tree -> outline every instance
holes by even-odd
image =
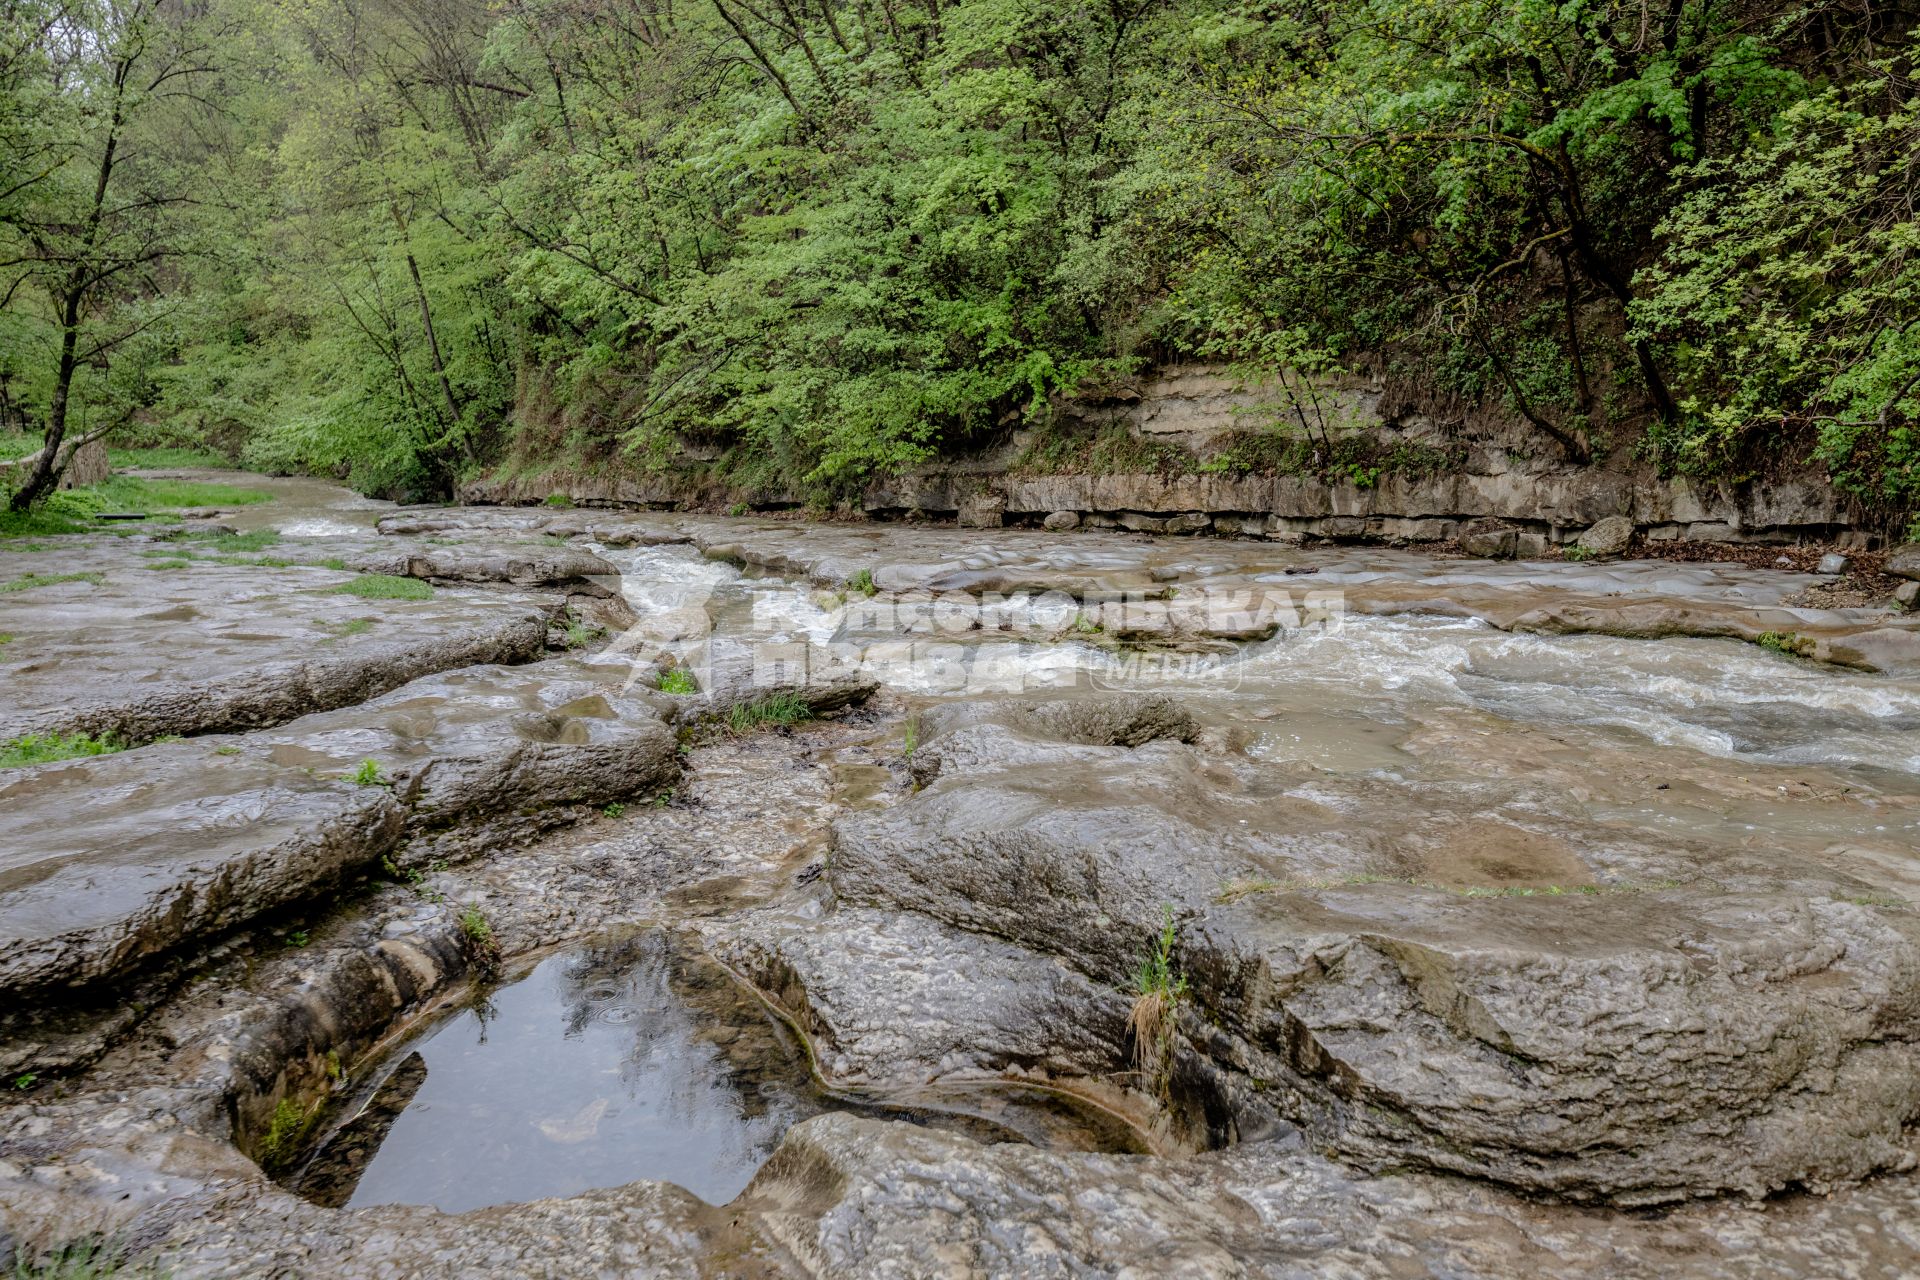
[[[7,298],[27,289],[44,297],[55,346],[41,452],[10,502],[22,511],[52,490],[73,448],[63,448],[75,405],[76,380],[86,367],[103,366],[115,348],[151,321],[119,306],[130,299],[161,293],[164,264],[185,249],[189,235],[190,178],[173,147],[188,126],[183,117],[210,109],[197,84],[215,69],[212,25],[182,0],[79,0],[47,12],[33,29],[30,46],[17,54],[36,109],[33,172],[15,180],[15,190],[0,213]]]

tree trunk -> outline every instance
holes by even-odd
[[[425,335],[428,341],[435,371],[440,384],[449,414],[448,429],[452,431],[458,424],[460,409],[446,370],[431,315],[429,303],[414,255],[409,251],[405,256],[421,313]]]
[[[96,187],[87,221],[83,250],[68,277],[61,301],[62,337],[56,381],[50,402],[48,422],[39,461],[24,486],[13,494],[9,505],[14,512],[24,512],[55,488],[63,461],[59,448],[65,433],[73,378],[78,365],[77,344],[81,307],[93,282],[89,275],[93,251],[97,245],[117,155],[118,129],[123,122],[124,88],[132,63],[124,60],[116,66],[114,104],[96,176]]]
[[[24,512],[54,488],[59,478],[58,461],[67,419],[71,384],[76,367],[77,334],[76,299],[70,292],[68,304],[63,314],[64,328],[56,381],[50,403],[48,425],[37,463],[27,481],[10,499],[10,508],[16,512]]]

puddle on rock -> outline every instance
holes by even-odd
[[[643,1179],[673,1182],[718,1205],[738,1195],[792,1125],[828,1110],[847,1109],[965,1132],[983,1141],[1025,1141],[1068,1150],[1137,1150],[1133,1132],[1118,1120],[1041,1091],[991,1088],[950,1107],[868,1107],[826,1094],[811,1078],[804,1050],[753,996],[710,960],[678,949],[662,931],[647,931],[550,957],[522,978],[420,1031],[396,1048],[349,1099],[339,1122],[287,1181],[291,1189],[326,1207],[354,1207],[393,1203],[431,1205],[450,1212],[581,1192]]]

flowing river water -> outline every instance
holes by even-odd
[[[1068,1186],[1093,1164],[986,1170],[979,1153],[1010,1143],[1056,1160],[1147,1159],[1096,1175],[1113,1182],[1214,1147],[1292,1161],[1306,1148],[1390,1173],[1397,1159],[1534,1195],[1635,1204],[1779,1185],[1773,1137],[1751,1130],[1756,1172],[1715,1185],[1712,1152],[1664,1155],[1663,1119],[1595,1138],[1572,1157],[1501,1126],[1509,1083],[1480,1079],[1458,1044],[1492,1043],[1546,1080],[1563,1052],[1604,1091],[1633,1074],[1577,1038],[1617,1022],[1714,1037],[1712,1012],[1659,1011],[1680,977],[1637,988],[1636,965],[1677,963],[1772,999],[1768,929],[1813,931],[1788,968],[1813,991],[1850,964],[1879,965],[1856,941],[1825,941],[1804,907],[1910,915],[1920,893],[1920,676],[1846,669],[1733,639],[1508,630],[1513,612],[1562,597],[1725,610],[1790,608],[1788,585],[1766,571],[1471,562],[1112,535],[802,525],[640,513],[395,510],[311,481],[273,481],[277,500],[225,516],[232,528],[278,532],[277,554],[318,566],[401,567],[391,556],[591,551],[623,608],[561,658],[455,674],[280,730],[266,758],[312,774],[508,707],[552,708],[553,743],[589,742],[618,702],[682,666],[720,711],[680,722],[680,786],[523,832],[496,822],[466,846],[438,834],[370,904],[272,926],[316,957],[273,956],[241,983],[262,1009],[323,987],[314,968],[484,909],[510,952],[501,980],[468,988],[433,979],[405,1015],[370,1025],[353,1057],[302,1048],[332,1095],[302,1126],[297,1159],[273,1158],[287,1076],[245,1098],[223,1085],[245,1141],[316,1212],[406,1205],[458,1214],[659,1181],[713,1206],[768,1206],[804,1183],[789,1135],[814,1131],[846,1178],[909,1218],[965,1184]],[[1152,1068],[1127,1007],[1131,971],[1164,911],[1173,970],[1203,1011],[1178,1053]],[[1350,1132],[1315,1092],[1317,1054],[1443,1132],[1462,1097],[1488,1114],[1458,1147]],[[1281,597],[1278,629],[1233,623],[1147,636],[1099,605],[1103,590],[1164,612],[1214,599],[1221,583]],[[100,1106],[227,1015],[208,990],[194,986],[149,1038],[98,1060]],[[724,728],[754,689],[860,688],[861,709],[755,736]],[[239,635],[214,608],[245,579],[190,576],[131,582],[148,614]],[[1678,1115],[1693,1071],[1717,1098],[1740,1094],[1745,1048],[1707,1047],[1648,1087],[1652,1115]],[[1274,911],[1287,919],[1259,971],[1288,1004],[1288,1031],[1263,1041],[1235,968],[1268,944]],[[1402,972],[1352,979],[1360,1002],[1327,1015],[1312,984],[1371,947]],[[471,591],[416,563],[403,571],[441,582],[423,636],[521,586]],[[952,1147],[918,1200],[889,1124]],[[870,1175],[813,1125],[837,1112],[878,1124],[847,1149],[882,1152]],[[1086,732],[1063,706],[1174,718],[1173,727]],[[704,1258],[727,1249],[692,1210],[657,1208]],[[251,609],[249,643],[306,607],[296,592]],[[1830,1187],[1900,1160],[1812,1156]],[[1592,900],[1559,942],[1546,899]],[[1912,1030],[1880,1011],[1861,1041],[1905,1044]],[[1546,1211],[1514,1198],[1479,1211],[1539,1226]],[[188,1274],[202,1274],[200,1234],[173,1227]],[[503,1249],[534,1248],[515,1218],[493,1220]],[[1255,1204],[1246,1167],[1205,1167]],[[1515,1102],[1595,1124],[1583,1102]],[[100,1142],[83,1089],[72,1132]],[[89,570],[125,548],[79,548],[74,564]],[[1343,1204],[1394,1184],[1360,1180],[1335,1193]],[[1904,1174],[1882,1174],[1873,1195],[1906,1196]],[[1802,612],[1809,628],[1879,624]],[[1638,1125],[1636,1083],[1611,1110]],[[1299,948],[1318,948],[1299,977],[1280,976]],[[1454,1030],[1408,1029],[1450,1006]],[[218,753],[250,755],[255,734],[238,733]],[[1727,923],[1734,902],[1761,901],[1760,915]],[[39,797],[54,775],[0,793]],[[1522,987],[1573,983],[1536,1001]],[[1612,1217],[1577,1229],[1607,1240]],[[1422,1008],[1392,1004],[1412,982]]]

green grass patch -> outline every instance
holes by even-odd
[[[102,512],[155,514],[197,507],[236,507],[271,501],[271,493],[224,484],[114,475],[100,485],[56,492],[30,512],[0,511],[0,539],[92,532],[89,522]]]
[[[202,507],[248,506],[271,501],[272,493],[227,484],[127,476],[113,476],[100,485],[69,492],[71,496],[90,495],[99,500],[98,510],[143,511],[160,511]]]
[[[322,624],[332,633],[327,639],[334,639],[363,634],[371,630],[373,623],[371,619],[359,618],[335,623]]]
[[[869,598],[873,597],[877,592],[871,569],[864,568],[847,578],[844,585],[849,593],[857,593]]]
[[[42,507],[22,513],[0,508],[0,539],[32,538],[44,536],[83,533],[88,531],[87,526],[68,515]]]
[[[246,552],[256,552],[280,543],[281,535],[271,528],[240,533],[233,533],[222,530],[189,531],[178,534],[178,540],[210,543],[213,549],[223,553]]]
[[[678,695],[690,695],[698,693],[698,684],[692,673],[683,668],[675,667],[661,672],[656,683],[658,689],[663,692]]]
[[[161,447],[157,448],[109,448],[108,455],[110,466],[116,469],[174,469],[178,468],[233,469],[235,464],[231,460],[204,448],[182,447]]]
[[[812,719],[812,710],[805,700],[793,694],[777,694],[768,697],[734,705],[728,712],[726,723],[728,730],[737,733],[743,733],[771,725],[791,725]]]
[[[338,571],[347,571],[349,567],[345,560],[340,557],[327,557],[317,562],[317,567]]]
[[[575,504],[569,496],[563,493],[552,493],[545,500],[545,506],[556,508],[572,508]]]
[[[381,574],[364,574],[352,580],[330,589],[333,593],[346,594],[365,599],[394,600],[420,600],[432,598],[434,592],[430,584],[414,579]]]
[[[30,573],[6,583],[0,585],[0,593],[19,592],[55,584],[73,582],[85,582],[100,586],[105,577],[100,572],[76,572],[65,574],[48,574]]]
[[[0,633],[0,647],[3,647],[12,642],[15,638],[12,634],[4,633]]]
[[[77,758],[112,754],[124,749],[124,744],[110,735],[97,737],[84,734],[66,735],[49,733],[26,735],[0,743],[0,768],[26,767]]]
[[[183,557],[170,558],[153,560],[143,567],[149,570],[161,571],[185,569],[191,566],[191,559]]]
[[[368,757],[362,761],[350,778],[355,784],[364,787],[385,786],[390,784],[390,779],[378,761]]]

